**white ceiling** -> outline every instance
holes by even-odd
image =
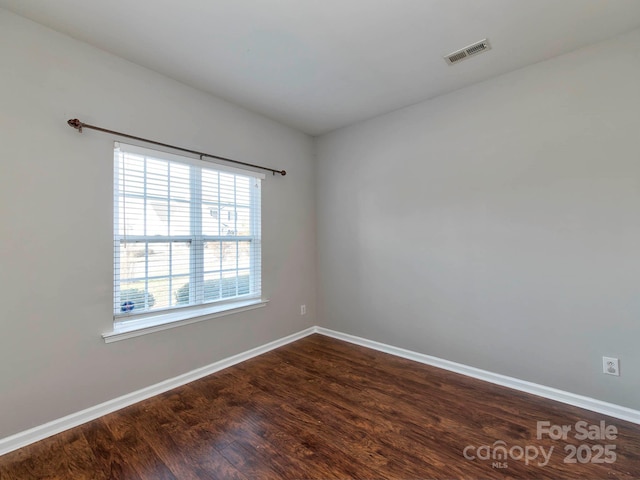
[[[0,0],[0,6],[112,53],[285,123],[314,136],[382,113],[397,109],[613,36],[640,26],[640,0],[179,0]],[[487,37],[493,50],[453,66],[447,65],[441,56]]]

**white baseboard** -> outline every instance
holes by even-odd
[[[634,423],[640,425],[640,411],[550,387],[495,373],[462,364],[407,350],[356,336],[335,331],[321,327],[315,327],[315,332],[327,336],[397,356],[485,381],[560,402]]]
[[[316,332],[316,328],[312,327],[302,331],[211,364],[125,395],[47,423],[13,435],[0,440],[0,456],[17,449],[88,422],[115,411],[199,379],[277,348],[293,342]]]
[[[0,440],[0,456],[4,454],[77,426],[136,403],[199,379],[310,335],[316,333],[418,362],[447,370],[489,382],[607,415],[619,419],[640,424],[640,411],[541,385],[494,373],[457,363],[332,330],[315,326],[258,347],[139,390],[47,423],[13,435]]]

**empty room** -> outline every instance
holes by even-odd
[[[0,479],[178,479],[618,479],[640,479],[640,0],[185,0],[0,0],[0,303]]]

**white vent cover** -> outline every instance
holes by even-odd
[[[469,57],[474,56],[491,49],[488,39],[484,39],[480,41],[444,56],[445,61],[450,65],[457,63]]]

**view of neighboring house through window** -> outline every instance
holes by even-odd
[[[139,314],[219,302],[230,302],[261,297],[260,203],[262,175],[175,155],[119,143],[114,151],[114,315],[117,321],[124,321]]]

